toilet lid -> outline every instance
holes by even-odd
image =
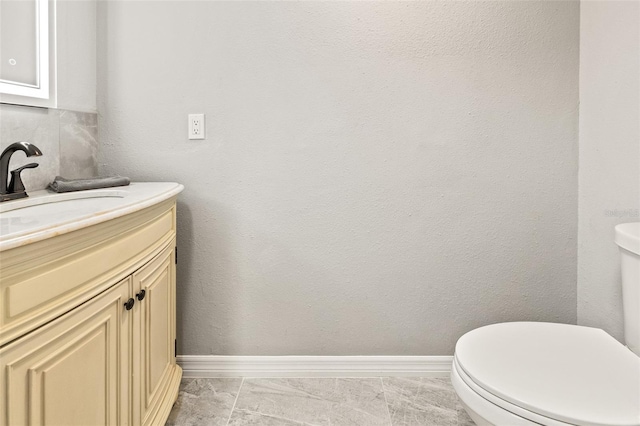
[[[474,383],[491,394],[512,404],[540,415],[571,424],[589,426],[640,426],[640,358],[601,329],[571,325],[529,322],[516,322],[495,324],[474,330],[461,337],[456,345],[455,356],[458,364]]]

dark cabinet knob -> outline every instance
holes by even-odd
[[[143,288],[137,295],[136,293],[136,298],[140,301],[141,301],[145,298],[146,292]]]
[[[126,310],[131,310],[133,308],[135,301],[133,298],[129,298],[127,302],[125,303],[124,304]]]

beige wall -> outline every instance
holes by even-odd
[[[183,354],[426,355],[451,354],[457,337],[472,328],[497,321],[536,320],[576,323],[577,152],[579,3],[575,2],[147,2],[100,2],[99,7],[98,109],[100,114],[101,172],[126,174],[134,180],[178,181],[187,186],[179,201],[178,325],[179,352]],[[187,141],[187,113],[207,113],[207,140]]]
[[[602,328],[623,342],[623,322],[618,249],[614,242],[614,226],[619,223],[640,221],[640,36],[640,4],[636,1],[582,1],[581,6],[580,41],[580,110],[578,274],[578,320],[580,324]]]

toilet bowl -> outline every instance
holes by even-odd
[[[621,250],[626,347],[601,329],[573,325],[537,322],[519,322],[495,324],[472,330],[457,341],[451,375],[452,384],[469,416],[480,426],[488,425],[611,426],[640,426],[640,279],[640,223],[616,226],[616,241]]]

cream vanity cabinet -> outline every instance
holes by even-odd
[[[182,371],[175,361],[175,273],[176,269],[175,234],[175,195],[163,201],[115,218],[0,252],[1,313],[0,318],[0,425],[147,425],[164,424],[177,394]]]

